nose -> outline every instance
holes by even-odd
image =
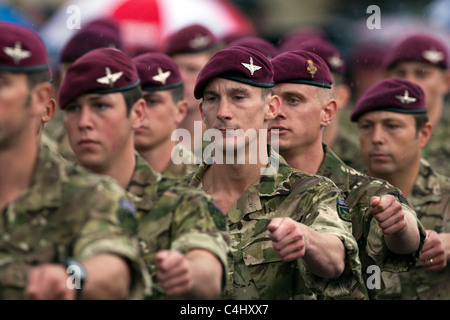
[[[79,129],[91,129],[93,125],[92,124],[92,117],[90,109],[85,107],[82,107],[79,112],[78,125]]]
[[[384,139],[384,132],[381,125],[375,125],[373,129],[372,138],[372,143],[375,144],[379,144],[383,143]]]
[[[231,120],[232,118],[232,114],[230,108],[230,103],[225,99],[221,99],[219,105],[218,111],[217,114],[217,118],[223,121],[226,120]]]

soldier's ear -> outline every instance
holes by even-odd
[[[52,85],[48,82],[43,82],[37,84],[32,88],[30,93],[31,97],[30,107],[33,113],[34,113],[40,117],[42,116],[42,112],[46,107],[52,97],[53,90]]]
[[[268,109],[266,113],[265,120],[271,120],[275,119],[279,112],[280,107],[281,105],[281,101],[278,95],[272,94],[273,95],[268,95],[267,100],[268,98]]]
[[[432,125],[430,121],[429,121],[423,125],[419,132],[419,144],[421,148],[424,148],[428,142],[432,134]]]
[[[144,120],[146,116],[145,107],[146,109],[146,104],[145,99],[141,98],[137,101],[136,101],[131,110],[131,114],[130,114],[132,121],[132,125],[133,129],[137,129],[142,125]]]

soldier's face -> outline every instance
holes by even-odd
[[[260,130],[268,130],[268,120],[273,119],[279,107],[279,102],[278,97],[275,98],[278,103],[273,103],[273,97],[263,97],[261,88],[259,88],[238,82],[219,78],[215,78],[205,88],[202,103],[201,101],[200,108],[205,124],[206,129],[213,129],[220,131],[222,138],[222,145],[234,148],[241,148],[258,139]],[[227,133],[236,136],[227,140]]]
[[[175,130],[183,118],[184,115],[180,113],[178,107],[173,100],[170,91],[166,90],[161,90],[157,91],[143,91],[143,97],[146,102],[146,117],[140,127],[136,129],[134,138],[136,150],[139,152],[153,149],[155,147],[170,143],[173,130]]]
[[[4,143],[11,143],[14,139],[18,139],[22,136],[22,133],[30,129],[31,123],[36,124],[39,119],[33,115],[32,110],[29,105],[30,101],[30,91],[28,87],[27,78],[26,74],[17,74],[4,72],[0,72],[0,147],[8,146],[9,145]]]
[[[180,69],[181,76],[183,79],[185,87],[185,94],[184,98],[188,101],[189,112],[198,112],[198,107],[199,101],[193,96],[194,88],[196,83],[197,77],[199,73],[206,63],[209,61],[210,55],[206,53],[196,53],[194,54],[177,54],[173,56],[174,61],[176,62]]]
[[[133,144],[134,119],[131,114],[127,116],[125,101],[121,93],[114,93],[110,94],[86,94],[79,97],[65,108],[65,122],[69,143],[81,165],[96,172],[102,172],[110,168],[120,160],[129,144]]]
[[[385,111],[375,111],[366,113],[359,118],[357,123],[361,153],[363,159],[367,166],[369,172],[371,176],[379,177],[404,171],[409,171],[412,165],[420,159],[421,153],[421,149],[424,145],[420,135],[416,131],[415,118],[411,115]]]
[[[275,94],[280,97],[281,105],[276,118],[269,123],[269,129],[279,129],[279,148],[280,152],[303,152],[309,146],[315,143],[321,143],[322,135],[322,128],[325,124],[324,119],[325,113],[323,109],[323,105],[319,99],[315,87],[307,85],[284,83],[275,85],[274,90]]]

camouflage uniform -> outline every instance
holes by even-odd
[[[225,216],[231,237],[231,248],[233,256],[229,261],[229,275],[226,291],[222,298],[235,299],[314,299],[320,294],[330,298],[349,294],[361,283],[361,272],[357,244],[350,231],[349,223],[344,221],[347,206],[338,201],[340,193],[331,181],[323,177],[305,174],[290,167],[282,157],[271,151],[271,157],[279,157],[279,169],[275,175],[265,175],[246,190]],[[299,260],[283,262],[272,247],[267,226],[275,217],[289,217],[308,226],[316,231],[334,234],[341,239],[346,249],[346,267],[344,273],[335,280],[328,280],[314,275],[305,269]],[[200,166],[197,172],[189,177],[191,187],[202,188],[202,179],[209,166],[204,162]]]
[[[430,163],[434,171],[445,176],[450,177],[450,167],[448,163],[450,158],[450,105],[444,105],[443,115],[441,119],[439,124],[433,130],[432,136],[427,144],[424,148],[422,152],[422,156]]]
[[[24,290],[27,284],[27,274],[34,266],[46,263],[59,263],[69,257],[81,260],[103,253],[119,255],[128,261],[132,276],[131,298],[142,299],[145,279],[139,253],[139,246],[134,234],[129,230],[122,227],[121,221],[135,219],[127,203],[125,192],[113,179],[92,174],[61,161],[56,154],[43,145],[40,149],[31,186],[18,198],[11,203],[2,211],[0,247],[0,299],[25,299]]]
[[[323,144],[325,156],[317,174],[322,175],[332,180],[343,193],[352,217],[352,221],[353,235],[358,242],[363,275],[365,282],[370,274],[366,274],[367,268],[371,265],[377,265],[382,271],[399,272],[403,272],[408,270],[414,266],[417,261],[426,236],[425,228],[417,221],[421,238],[420,246],[414,254],[404,255],[395,254],[388,249],[384,240],[383,232],[376,221],[370,211],[370,200],[372,196],[380,196],[388,194],[395,196],[402,205],[403,210],[411,213],[416,217],[416,213],[408,204],[405,198],[401,195],[400,190],[383,180],[370,177],[363,173],[359,172],[343,163],[332,150]],[[369,290],[366,287],[368,296],[372,298],[378,293],[376,289]]]
[[[153,293],[147,292],[147,299],[160,299],[165,297],[158,285],[155,271],[155,256],[157,251],[165,249],[172,249],[185,253],[193,249],[204,249],[215,255],[223,265],[223,286],[225,286],[227,267],[227,256],[229,252],[229,237],[222,213],[214,204],[211,198],[204,193],[191,188],[184,187],[175,180],[166,177],[154,171],[142,157],[136,154],[137,163],[132,179],[127,189],[129,195],[136,209],[139,222],[138,233],[141,243],[143,258],[153,278]]]
[[[439,174],[433,171],[430,165],[426,160],[422,159],[418,178],[411,194],[407,199],[416,211],[419,218],[426,230],[433,230],[439,233],[450,233],[450,178]],[[389,277],[389,292],[383,298],[412,300],[410,299],[431,300],[446,300],[450,299],[450,266],[447,262],[446,268],[437,272],[427,272],[418,264],[412,270],[407,273],[395,274],[383,274],[383,277]]]
[[[179,164],[175,164],[172,160],[169,164],[162,172],[163,175],[172,178],[180,179],[189,174],[193,172],[198,168],[198,164],[195,163],[194,155],[189,149],[185,147],[180,144],[176,144],[174,152],[182,153],[180,155],[183,161]]]

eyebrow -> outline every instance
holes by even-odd
[[[227,89],[226,92],[228,94],[249,94],[250,92],[250,90],[246,88],[229,88],[231,89]],[[204,90],[204,95],[210,94],[211,95],[218,95],[218,93],[214,90],[206,90],[205,92]]]

